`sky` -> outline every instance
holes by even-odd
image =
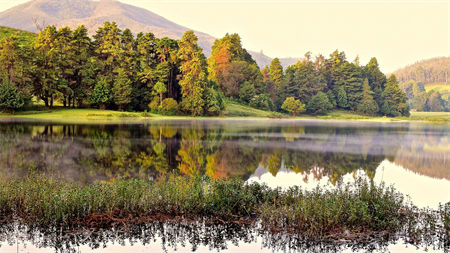
[[[320,0],[217,0],[121,0],[121,2],[145,8],[181,25],[204,32],[219,38],[226,33],[237,33],[241,36],[244,47],[254,51],[262,51],[270,57],[302,57],[308,50],[314,55],[328,55],[336,49],[344,51],[351,62],[358,55],[362,64],[366,64],[372,56],[377,58],[381,68],[386,74],[423,59],[450,55],[450,0],[444,0]],[[27,0],[23,0],[0,0],[0,12]]]

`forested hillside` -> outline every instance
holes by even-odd
[[[450,57],[440,57],[421,61],[394,72],[401,82],[400,86],[406,93],[408,99],[408,103],[411,109],[418,111],[432,111],[437,112],[446,111],[450,111],[450,103],[449,99],[450,91],[450,85],[448,82],[448,75],[450,72]]]
[[[123,110],[141,111],[148,110],[165,114],[218,115],[224,108],[224,98],[226,97],[258,109],[289,112],[295,115],[305,111],[310,114],[324,114],[333,109],[354,111],[362,114],[396,116],[409,115],[405,93],[399,88],[397,79],[393,74],[388,80],[380,70],[376,59],[372,58],[367,65],[361,65],[357,59],[350,63],[343,52],[335,51],[327,58],[320,55],[313,59],[308,52],[302,60],[284,70],[277,57],[267,66],[261,70],[247,50],[243,48],[238,34],[227,34],[222,38],[215,41],[211,49],[211,56],[207,59],[198,43],[198,38],[193,31],[186,31],[181,39],[157,38],[151,33],[140,33],[135,37],[130,29],[121,30],[116,23],[105,22],[103,26],[98,28],[92,39],[88,36],[87,27],[81,26],[73,30],[68,27],[58,29],[54,26],[47,26],[28,44],[16,36],[4,38],[0,44],[0,76],[2,80],[0,88],[0,108],[9,111],[17,110],[30,103],[32,97],[42,100],[46,106],[52,107],[57,100],[65,107],[93,107]]]
[[[400,82],[404,82],[413,81],[420,82],[424,84],[435,83],[442,83],[448,85],[449,80],[450,68],[450,57],[438,57],[434,58],[420,61],[408,66],[394,72]]]

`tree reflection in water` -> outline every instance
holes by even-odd
[[[315,179],[328,178],[333,184],[344,175],[361,169],[372,179],[376,169],[381,162],[387,159],[419,174],[450,180],[450,174],[448,161],[450,137],[448,128],[430,125],[399,124],[389,125],[370,123],[351,124],[277,121],[211,121],[193,120],[191,121],[165,121],[148,124],[132,125],[71,125],[31,122],[8,123],[0,121],[0,175],[5,176],[24,176],[31,171],[36,171],[67,180],[87,184],[97,181],[108,181],[126,178],[155,178],[167,172],[176,171],[184,175],[203,174],[213,177],[237,177],[248,179],[261,166],[274,175],[281,169],[303,174],[308,181],[307,175],[312,174]]]
[[[233,245],[237,246],[247,244],[253,245],[256,252],[262,248],[275,252],[339,252],[346,249],[368,251],[385,251],[389,245],[396,242],[399,238],[385,237],[376,238],[376,244],[373,238],[362,240],[342,240],[338,241],[332,240],[315,241],[306,239],[294,234],[276,233],[260,230],[256,226],[243,224],[226,224],[163,222],[153,222],[144,224],[128,226],[120,226],[107,229],[94,229],[63,232],[61,229],[43,230],[21,226],[14,223],[0,226],[0,245],[7,246],[4,244],[14,245],[18,243],[30,244],[38,248],[52,249],[56,252],[67,253],[78,252],[79,247],[87,246],[91,249],[103,248],[113,244],[136,246],[143,246],[157,244],[163,251],[172,250],[182,250],[189,245],[189,251],[195,251],[201,247],[216,251],[222,251],[228,249]],[[425,241],[420,241],[420,245],[416,242],[416,246],[428,247],[433,248]],[[443,247],[443,240],[438,243]]]

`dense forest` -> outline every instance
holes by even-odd
[[[448,84],[448,80],[450,71],[450,57],[439,57],[421,61],[405,67],[401,69],[394,72],[400,82],[407,82],[412,80],[418,82],[425,84],[432,83],[443,83]]]
[[[406,94],[409,107],[414,110],[419,111],[432,111],[437,112],[446,111],[450,111],[450,86],[448,83],[448,74],[450,71],[450,57],[440,57],[427,60],[423,60],[399,70],[393,73],[399,78],[400,83],[400,87]]]
[[[400,83],[400,86],[403,91],[405,91],[407,97],[407,101],[410,108],[417,111],[424,111],[437,112],[450,111],[450,97],[445,92],[449,90],[442,91],[434,89],[426,90],[425,85],[421,82],[413,81],[409,81]]]
[[[284,70],[277,57],[267,66],[261,70],[251,56],[242,46],[240,37],[236,34],[228,34],[214,42],[210,58],[206,58],[193,31],[187,31],[180,40],[157,38],[151,33],[140,33],[134,36],[129,29],[121,30],[116,23],[105,22],[96,32],[92,39],[83,25],[74,30],[67,27],[58,29],[54,26],[48,26],[39,33],[31,43],[21,43],[17,36],[5,37],[0,44],[0,74],[1,78],[0,95],[0,108],[7,111],[18,110],[31,103],[33,97],[40,100],[48,107],[53,107],[58,100],[64,107],[95,107],[121,110],[142,111],[149,110],[164,114],[219,115],[224,108],[226,98],[266,110],[295,113],[324,114],[333,109],[348,110],[368,115],[407,116],[409,112],[405,93],[399,87],[399,83],[394,74],[388,78],[380,71],[376,58],[372,58],[367,65],[361,65],[358,58],[351,62],[347,60],[344,52],[335,51],[327,58],[321,55],[314,58],[308,52],[302,60]]]

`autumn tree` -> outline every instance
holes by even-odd
[[[226,96],[237,98],[239,98],[240,89],[242,84],[247,81],[253,84],[256,89],[260,88],[263,78],[260,70],[256,63],[248,52],[242,47],[241,40],[238,34],[226,34],[223,38],[215,41],[212,47],[211,55],[208,59],[208,65],[209,79],[217,83]]]

